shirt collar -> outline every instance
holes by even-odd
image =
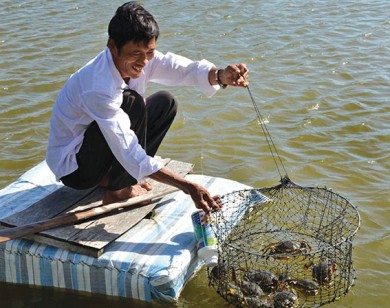
[[[123,79],[120,74],[114,63],[111,52],[110,51],[108,47],[106,47],[105,50],[105,56],[107,60],[108,66],[113,77],[116,85],[118,85],[116,86],[122,90],[129,88],[128,87],[128,86]]]

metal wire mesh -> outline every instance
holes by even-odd
[[[352,240],[360,225],[360,217],[358,211],[348,200],[326,188],[310,187],[300,187],[284,177],[280,185],[270,188],[243,190],[234,192],[221,197],[223,209],[212,214],[214,222],[213,227],[219,242],[219,261],[217,266],[208,270],[209,284],[229,303],[239,307],[317,307],[336,300],[345,295],[353,284],[355,276],[352,260]]]

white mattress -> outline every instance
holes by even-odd
[[[190,198],[180,191],[166,196],[155,209],[151,219],[144,219],[138,224],[109,245],[107,251],[98,259],[28,240],[19,239],[0,244],[0,281],[14,283],[62,288],[137,299],[149,302],[156,301],[173,302],[177,300],[185,284],[203,265],[197,257],[191,215],[196,209]],[[23,210],[61,187],[61,183],[56,182],[46,163],[42,162],[27,172],[14,182],[0,191],[0,219]],[[234,181],[201,175],[187,175],[188,178],[208,188],[211,193],[222,195],[233,191],[251,188]]]

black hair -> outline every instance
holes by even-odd
[[[157,23],[152,15],[148,11],[144,9],[142,5],[134,1],[130,1],[119,7],[109,23],[108,30],[108,35],[114,42],[119,52],[123,46],[130,41],[148,43],[153,38],[157,39],[159,35],[159,28]]]

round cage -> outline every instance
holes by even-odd
[[[214,223],[213,228],[219,242],[219,261],[216,267],[208,269],[209,284],[229,303],[238,307],[317,307],[336,300],[345,295],[353,284],[355,276],[352,260],[352,240],[360,225],[360,217],[356,208],[343,197],[325,188],[298,186],[285,177],[280,185],[271,188],[240,190],[220,197],[224,208],[220,211],[212,214]]]

